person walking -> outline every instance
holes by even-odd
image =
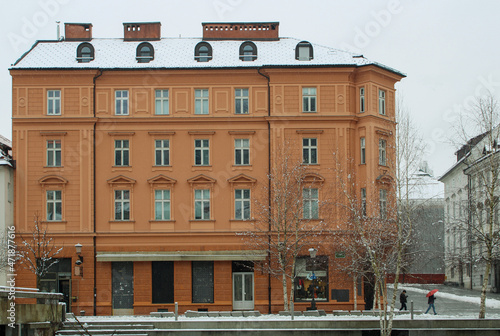
[[[403,290],[401,294],[400,295],[400,300],[401,306],[400,310],[407,310],[407,304],[406,306],[407,300],[408,295],[406,294],[406,290]]]
[[[428,303],[429,305],[427,311],[424,313],[427,314],[431,308],[432,307],[435,316],[437,314],[435,308],[434,301],[435,303],[435,297],[433,293],[432,295],[428,296]]]

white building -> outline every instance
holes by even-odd
[[[484,168],[485,163],[492,158],[498,162],[498,149],[492,151],[490,143],[492,139],[486,132],[469,140],[461,149],[456,152],[457,162],[440,179],[445,185],[445,231],[446,273],[447,283],[473,289],[480,290],[483,284],[485,267],[484,257],[484,242],[477,238],[480,234],[476,229],[486,227],[488,215],[486,210],[487,198],[484,185],[491,185],[491,167]],[[500,264],[494,260],[488,281],[488,291],[498,292],[500,288]],[[498,237],[498,206],[495,215],[496,231]],[[498,148],[497,140],[494,146]],[[496,195],[499,189],[497,185]]]
[[[0,234],[2,251],[0,251],[0,286],[7,286],[7,271],[6,267],[7,259],[7,247],[6,243],[7,227],[14,225],[13,182],[14,184],[14,170],[11,153],[12,146],[11,141],[0,135]]]

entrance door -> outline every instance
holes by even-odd
[[[134,300],[133,283],[133,262],[112,262],[112,289],[113,315],[133,315],[134,312],[133,307]]]
[[[66,306],[66,310],[67,312],[71,312],[70,299],[70,295],[71,291],[70,286],[70,279],[61,279],[60,277],[59,282],[59,292],[63,294],[63,302],[65,302]]]
[[[254,274],[250,272],[238,272],[233,274],[233,310],[254,310]]]

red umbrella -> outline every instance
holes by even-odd
[[[438,289],[434,289],[430,291],[426,296],[427,297],[429,297],[433,295],[437,292],[438,292]]]

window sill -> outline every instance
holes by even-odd
[[[111,224],[122,223],[126,224],[127,223],[135,223],[135,220],[110,220],[109,223]]]
[[[156,166],[152,166],[152,171],[172,171],[173,169],[174,168],[170,165],[166,166],[158,166],[154,165]]]
[[[175,220],[172,219],[168,220],[149,220],[149,223],[174,223],[177,221]]]
[[[251,165],[232,165],[232,170],[253,170],[253,166]]]
[[[212,171],[212,166],[210,165],[193,165],[192,167],[192,171],[200,170],[203,171]]]
[[[252,222],[256,222],[256,219],[252,218],[250,219],[231,219],[228,221],[237,223]]]
[[[308,114],[317,113],[319,112],[317,111],[302,111],[302,113]]]
[[[112,166],[112,171],[132,171],[132,166]]]
[[[44,220],[46,221],[41,221],[41,223],[50,224],[65,224],[68,222],[65,220]]]
[[[215,222],[215,219],[192,219],[188,221],[191,222],[204,222],[202,223],[209,222]]]

